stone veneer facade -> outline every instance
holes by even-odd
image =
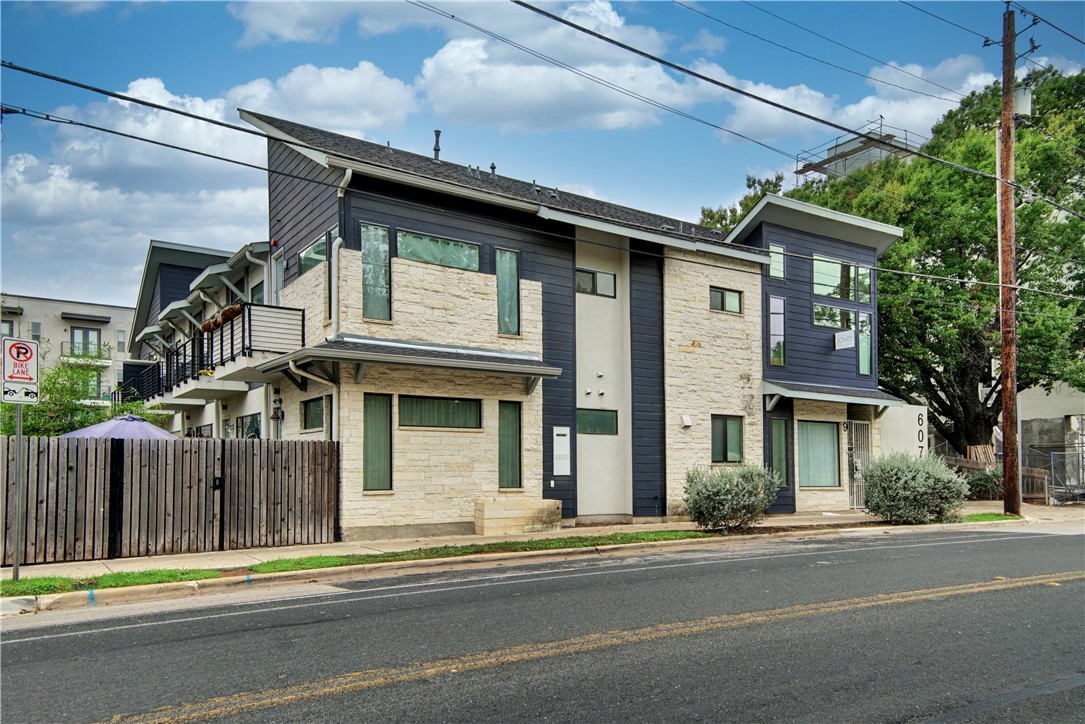
[[[763,465],[762,382],[760,264],[669,249],[664,260],[664,376],[666,401],[667,509],[669,515],[684,514],[683,496],[686,472],[692,467],[711,465],[711,415],[738,415],[743,417],[743,456],[746,462]],[[710,310],[710,291],[712,287],[742,292],[742,314]],[[681,417],[688,416],[693,425],[684,428]]]
[[[798,441],[798,421],[821,421],[838,423],[838,451],[841,485],[837,487],[800,487],[796,479],[796,512],[848,510],[850,506],[849,491],[849,478],[846,436],[842,423],[847,421],[847,405],[843,403],[794,399],[794,426],[791,439]],[[798,466],[798,444],[794,446],[796,477],[802,476]]]
[[[354,383],[354,365],[344,364],[338,389],[310,383],[304,393],[285,381],[281,390],[287,417],[283,426],[284,437],[300,437],[300,402],[325,393],[333,396],[332,411],[325,411],[340,445],[341,495],[341,525],[345,539],[367,539],[427,532],[473,532],[476,528],[476,502],[497,513],[515,508],[526,529],[553,523],[553,501],[542,500],[542,385],[528,396],[524,378],[463,371],[370,364],[360,384]],[[497,334],[496,276],[400,259],[392,259],[392,320],[387,322],[362,319],[361,253],[340,250],[340,333],[535,353],[542,357],[541,283],[521,280],[521,336]],[[392,491],[363,490],[363,402],[365,393],[452,396],[482,400],[482,429],[398,427],[398,402],[392,402]],[[330,331],[330,321],[326,321],[326,268],[320,264],[282,291],[282,305],[306,308],[307,345],[319,344]],[[498,488],[498,401],[521,402],[521,489]]]

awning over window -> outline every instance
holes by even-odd
[[[527,378],[527,386],[529,394],[542,378],[557,378],[562,372],[561,368],[549,366],[533,354],[472,347],[454,346],[412,341],[393,340],[360,336],[342,336],[337,339],[301,349],[281,356],[257,366],[258,371],[269,373],[288,371],[291,361],[295,364],[348,362],[357,365],[359,369],[356,379],[361,381],[366,366],[375,364],[448,369]]]
[[[60,316],[63,320],[82,321],[107,324],[111,321],[111,317],[102,315],[97,315],[75,312],[62,312]]]
[[[764,381],[762,390],[766,396],[780,396],[790,398],[867,405],[882,407],[892,407],[903,406],[903,401],[894,396],[876,389],[869,389],[773,381]]]

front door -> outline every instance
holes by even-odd
[[[795,503],[794,472],[792,462],[792,436],[790,432],[791,424],[790,417],[782,417],[774,416],[770,413],[767,418],[768,428],[766,451],[766,467],[776,473],[780,480],[775,502],[767,511],[771,513],[795,513]]]

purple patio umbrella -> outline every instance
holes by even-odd
[[[93,438],[150,439],[179,439],[175,436],[140,417],[132,414],[125,414],[109,420],[61,435],[60,437]]]

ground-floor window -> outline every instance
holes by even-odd
[[[392,404],[392,395],[373,394],[365,393],[363,403],[363,490],[392,490],[392,422],[391,418]]]
[[[788,420],[784,418],[770,418],[770,469],[778,475],[780,482],[780,487],[789,487],[790,483],[788,475],[787,452]]]
[[[324,401],[323,397],[319,397],[302,401],[302,430],[314,430],[323,428],[324,424]]]
[[[481,429],[481,400],[477,399],[426,397],[399,395],[399,426],[404,427],[439,427]]]
[[[237,438],[258,439],[261,437],[261,417],[260,412],[248,415],[240,416],[236,417],[236,426],[235,430]]]
[[[742,428],[743,418],[739,416],[721,415],[712,415],[712,463],[737,462],[742,462]]]
[[[521,463],[521,452],[522,448],[521,431],[521,404],[517,402],[499,401],[499,422],[498,426],[499,446],[499,488],[522,488]]]
[[[841,483],[839,461],[839,427],[837,423],[827,422],[798,421],[798,476],[800,487],[839,487]]]

